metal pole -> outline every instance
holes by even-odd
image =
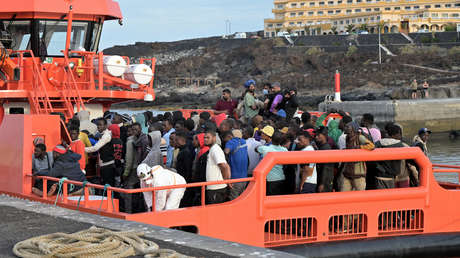
[[[382,62],[381,53],[381,27],[382,26],[378,25],[378,42],[379,58],[379,64],[383,63]]]

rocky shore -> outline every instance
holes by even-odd
[[[156,100],[152,103],[129,103],[129,107],[143,107],[152,106],[156,108],[170,107],[205,108],[214,104],[223,88],[231,88],[234,97],[240,96],[243,89],[242,84],[248,79],[255,79],[258,83],[279,81],[283,87],[294,87],[298,89],[302,107],[306,109],[316,109],[318,103],[324,100],[326,95],[333,94],[334,74],[336,69],[341,72],[342,100],[375,100],[404,99],[409,97],[409,84],[415,78],[420,81],[427,80],[430,85],[430,98],[443,98],[460,97],[460,46],[445,48],[437,45],[425,46],[411,44],[405,45],[390,45],[395,56],[383,55],[383,61],[381,65],[376,64],[377,58],[374,52],[352,46],[345,52],[326,51],[320,47],[309,47],[305,46],[287,47],[283,39],[254,39],[228,40],[217,38],[205,38],[185,41],[157,43],[139,43],[127,46],[117,46],[104,50],[104,54],[117,54],[131,57],[132,61],[144,57],[156,57],[157,61],[155,82]],[[177,78],[218,78],[218,84],[198,86],[191,85],[178,87],[175,83]],[[116,107],[126,107],[125,103]]]

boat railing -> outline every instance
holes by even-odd
[[[439,180],[438,180],[440,185],[445,188],[447,189],[451,189],[456,190],[460,189],[460,166],[454,165],[437,164],[433,164],[433,173],[436,174],[456,174],[455,183],[451,181],[449,182],[443,180],[445,179]]]
[[[43,191],[41,198],[48,201],[52,198],[56,198],[56,203],[68,204],[72,202],[68,197],[72,195],[69,192],[69,185],[71,184],[82,187],[81,193],[77,195],[80,196],[82,200],[82,208],[91,209],[100,212],[103,210],[109,213],[118,212],[118,208],[113,203],[114,193],[125,194],[131,194],[151,192],[152,194],[152,212],[157,212],[155,208],[155,191],[178,189],[181,188],[195,188],[200,187],[201,193],[201,202],[200,206],[202,207],[206,206],[205,201],[205,192],[207,186],[221,184],[230,184],[242,182],[253,182],[255,181],[254,177],[235,179],[230,179],[221,181],[203,182],[185,184],[168,186],[130,189],[127,189],[85,182],[74,181],[66,179],[62,180],[58,178],[45,176],[32,176],[36,179],[42,179],[43,187],[42,189],[47,189],[49,183],[51,182],[60,184],[61,196],[48,197],[46,191]],[[90,188],[101,190],[104,192],[103,197],[106,197],[106,201],[101,199],[101,203],[105,203],[96,209],[94,206],[90,206],[89,203],[83,200],[90,200]]]

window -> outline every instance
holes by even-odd
[[[447,8],[451,8],[453,6],[450,4],[445,4],[446,9]]]
[[[313,23],[313,21],[309,21],[306,23],[310,23],[309,24]]]
[[[356,19],[352,19],[352,23],[355,23],[356,21]]]
[[[344,1],[341,0],[337,1],[337,4],[342,4],[342,2]]]
[[[350,24],[350,21],[348,20],[346,20],[346,24]]]
[[[335,13],[337,14],[341,13],[341,10],[336,10]]]
[[[357,19],[358,22],[362,22],[362,19],[360,18]]]
[[[30,32],[30,21],[0,21],[6,28],[11,34],[13,41],[12,39],[12,43],[11,48],[14,50],[30,50],[31,45],[30,42],[31,33]],[[63,44],[62,49],[65,48]]]
[[[460,16],[459,13],[453,13],[452,12],[451,17],[455,17],[458,18]]]
[[[377,20],[380,20],[380,16],[377,16]]]
[[[270,32],[266,32],[265,36],[266,34],[266,37],[270,37]]]
[[[283,9],[284,7],[284,5],[283,4],[279,4],[278,6],[277,4],[277,9]]]
[[[405,6],[404,10],[405,9],[406,10],[410,10],[411,8],[411,6]]]
[[[343,25],[344,23],[343,19],[342,21],[341,19],[340,24]]]
[[[319,2],[320,7],[321,6],[324,6],[325,2]]]
[[[373,21],[376,19],[373,17],[371,17],[370,20]]]
[[[460,3],[457,3],[453,6],[457,7],[460,7]]]
[[[352,13],[352,10],[346,10],[346,12],[347,14]]]
[[[39,22],[39,35],[42,41],[47,42],[46,47],[47,55],[59,56],[62,55],[61,51],[65,46],[67,30],[67,21],[56,21],[44,20]],[[82,48],[86,48],[85,43],[87,33],[89,25],[89,22],[82,22],[72,21],[72,36],[70,48],[73,50],[78,50]]]
[[[315,3],[314,2],[310,2],[309,6],[310,5],[311,6],[315,6]]]
[[[280,23],[275,26],[279,27],[282,27],[282,24]]]
[[[439,5],[435,5],[435,8],[441,8],[441,5],[437,4]]]
[[[390,7],[386,7],[385,10],[386,11],[390,11],[392,9]]]
[[[442,13],[442,17],[444,18],[448,18],[448,13]]]
[[[380,11],[380,8],[374,8],[374,11]]]
[[[361,11],[361,9],[355,9],[355,13],[360,13]]]
[[[302,2],[300,5],[301,7],[305,6],[305,3]]]
[[[292,3],[291,6],[293,8],[297,7],[297,3]]]
[[[298,16],[303,16],[304,14],[304,12],[300,12],[299,11]]]
[[[356,0],[357,3],[361,3],[363,1],[361,0]]]
[[[337,21],[334,21],[333,24],[336,25],[337,25]]]
[[[437,18],[438,17],[438,13],[433,13],[432,12],[431,17],[433,17]]]
[[[295,17],[296,15],[296,13],[290,13],[290,17]]]
[[[353,3],[353,0],[347,0],[347,3]]]
[[[371,12],[373,10],[371,8],[367,8],[366,11],[367,12]]]
[[[370,3],[371,2],[373,1],[371,0],[366,0],[366,2]]]
[[[297,25],[300,26],[302,25],[302,22],[297,22]]]
[[[272,28],[273,26],[273,24],[268,24],[267,26],[268,28]]]
[[[329,13],[327,14],[333,14],[335,12],[331,10],[327,12]]]
[[[317,14],[319,15],[323,15],[323,11],[318,11]]]
[[[418,6],[414,6],[413,9],[415,10],[421,8]]]
[[[394,7],[394,10],[400,10],[400,7]]]
[[[294,25],[294,22],[290,22],[289,25]]]
[[[334,3],[334,1],[328,1],[328,5],[333,5]]]
[[[363,19],[365,23],[366,22],[368,21],[368,20],[367,16],[366,18]]]
[[[308,13],[309,17],[310,16],[314,15],[314,13],[315,12],[311,11],[309,12]]]
[[[426,5],[423,7],[427,9],[431,8],[431,5]]]

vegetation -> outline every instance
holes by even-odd
[[[352,24],[348,24],[350,25],[347,25],[346,30],[348,33],[352,33],[355,28],[356,27]]]
[[[460,46],[456,46],[451,48],[448,50],[448,55],[451,56],[460,55]]]
[[[349,47],[347,53],[345,55],[348,57],[350,57],[357,52],[358,48],[356,46],[352,45],[350,46]]]
[[[368,31],[368,25],[365,23],[364,23],[360,25],[359,28],[360,31]]]
[[[453,32],[457,31],[457,27],[456,24],[452,23],[448,23],[445,27],[444,30],[447,31],[452,31],[450,32],[455,31]]]
[[[305,54],[308,56],[315,56],[319,55],[324,52],[324,50],[318,47],[312,47],[308,49]]]
[[[338,27],[334,26],[330,28],[332,29],[331,30],[333,34],[337,34],[337,28]]]
[[[311,26],[307,25],[306,26],[305,24],[304,29],[306,35],[310,35],[311,30]]]

